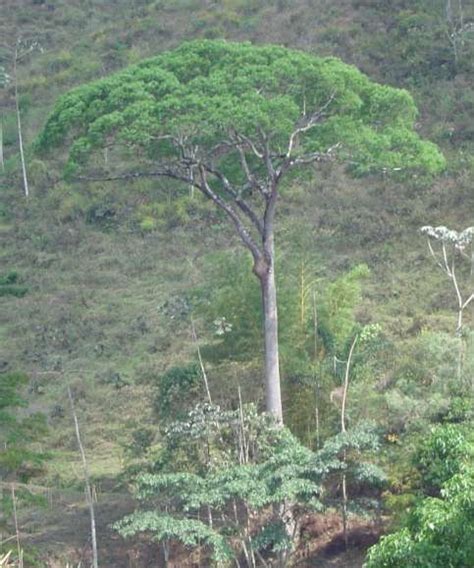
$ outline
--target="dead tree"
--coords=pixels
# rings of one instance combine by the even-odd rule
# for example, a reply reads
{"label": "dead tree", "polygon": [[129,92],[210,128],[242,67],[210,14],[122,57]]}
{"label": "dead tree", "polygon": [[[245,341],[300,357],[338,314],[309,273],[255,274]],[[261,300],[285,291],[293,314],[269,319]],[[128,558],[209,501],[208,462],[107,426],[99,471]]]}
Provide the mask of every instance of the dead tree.
{"label": "dead tree", "polygon": [[[4,43],[0,44],[1,51],[7,55],[4,58],[11,68],[11,76],[4,72],[0,78],[0,85],[5,87],[12,83],[13,87],[13,93],[18,136],[18,142],[22,173],[22,180],[25,197],[29,197],[29,187],[25,154],[22,122],[20,105],[20,101],[18,79],[18,67],[19,63],[26,59],[33,51],[42,49],[39,43],[35,41],[24,40],[18,36],[12,44]],[[3,149],[1,153],[2,170],[3,168]]]}
{"label": "dead tree", "polygon": [[70,387],[68,387],[68,397],[70,402],[71,410],[74,422],[76,438],[81,456],[84,475],[86,498],[90,514],[91,534],[93,558],[93,568],[98,568],[98,556],[96,532],[96,524],[93,495],[91,488],[89,471],[86,457],[80,434],[79,424],[75,408],[73,396]]}
{"label": "dead tree", "polygon": [[[470,227],[461,232],[451,230],[444,226],[433,227],[431,226],[423,226],[420,231],[428,237],[428,246],[430,253],[436,264],[447,276],[451,281],[456,298],[457,306],[457,314],[456,335],[459,337],[460,345],[457,374],[459,381],[462,377],[464,352],[463,335],[463,317],[466,309],[474,299],[474,291],[472,291],[472,282],[470,291],[464,292],[461,288],[456,270],[456,260],[464,258],[468,259],[472,263],[474,257],[466,251],[472,244],[474,233],[474,227]],[[440,251],[436,252],[432,242],[439,244]],[[472,275],[472,264],[471,265],[471,277]]]}
{"label": "dead tree", "polygon": [[[357,334],[351,345],[346,365],[344,379],[342,399],[341,410],[341,433],[344,434],[347,432],[346,427],[346,409],[349,384],[350,372],[353,354],[358,338]],[[346,473],[343,471],[342,480],[342,504],[343,532],[346,551],[348,548],[348,513],[347,509],[348,503],[347,480]],[[343,457],[343,462],[346,463],[347,459],[346,449],[344,450]]]}

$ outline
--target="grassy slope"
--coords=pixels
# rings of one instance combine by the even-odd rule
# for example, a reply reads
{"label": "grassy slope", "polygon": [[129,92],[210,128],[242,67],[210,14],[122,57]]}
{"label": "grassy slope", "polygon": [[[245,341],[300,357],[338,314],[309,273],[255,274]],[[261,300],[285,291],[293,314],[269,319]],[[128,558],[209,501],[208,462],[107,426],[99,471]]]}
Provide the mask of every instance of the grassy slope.
{"label": "grassy slope", "polygon": [[[451,171],[428,188],[400,187],[384,179],[348,180],[337,170],[324,173],[288,198],[279,215],[279,238],[284,256],[292,257],[296,235],[315,253],[325,277],[333,278],[361,260],[368,263],[372,271],[360,312],[361,318],[380,322],[393,338],[403,339],[414,325],[448,330],[452,325],[451,296],[442,278],[431,265],[416,231],[421,224],[445,224],[460,228],[471,224],[474,201],[468,139],[444,141],[451,128],[461,129],[452,110],[468,104],[473,91],[466,74],[459,73],[456,79],[424,77],[422,81],[400,69],[398,46],[380,51],[377,47],[389,34],[394,12],[404,7],[376,7],[370,2],[316,0],[289,2],[256,2],[233,0],[211,5],[203,0],[178,0],[164,2],[56,1],[53,10],[26,2],[11,2],[5,16],[40,37],[46,51],[34,54],[21,66],[21,88],[28,142],[33,140],[56,96],[71,86],[112,71],[192,37],[201,36],[279,43],[321,54],[334,54],[356,64],[376,79],[415,85],[421,110],[420,129],[443,144],[452,161]],[[148,421],[150,397],[149,379],[172,364],[188,360],[193,355],[188,316],[160,306],[207,280],[205,257],[214,246],[230,251],[239,243],[217,219],[143,234],[136,230],[129,200],[121,200],[120,223],[108,229],[86,222],[73,198],[69,208],[56,198],[41,164],[32,185],[34,197],[26,207],[22,199],[14,154],[15,144],[11,115],[7,113],[7,154],[11,158],[0,198],[8,212],[1,220],[1,272],[16,268],[31,291],[23,298],[0,298],[0,362],[29,371],[32,378],[31,407],[51,415],[52,434],[48,444],[56,453],[47,477],[61,486],[80,481],[65,394],[65,382],[73,384],[94,476],[113,477],[120,471],[125,445],[133,428]],[[126,384],[118,390],[111,384],[117,372]],[[212,378],[219,389],[218,372]]]}

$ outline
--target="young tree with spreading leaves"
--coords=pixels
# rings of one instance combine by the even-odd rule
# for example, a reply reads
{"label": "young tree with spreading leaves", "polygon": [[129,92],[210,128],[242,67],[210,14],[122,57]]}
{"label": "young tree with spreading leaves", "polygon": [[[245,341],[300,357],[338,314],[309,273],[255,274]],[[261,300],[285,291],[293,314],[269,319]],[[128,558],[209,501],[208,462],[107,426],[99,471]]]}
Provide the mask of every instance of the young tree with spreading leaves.
{"label": "young tree with spreading leaves", "polygon": [[[38,141],[39,148],[46,150],[63,146],[70,148],[66,170],[70,176],[79,176],[79,168],[88,168],[88,179],[131,180],[144,177],[166,177],[199,190],[224,213],[253,258],[253,270],[261,285],[264,321],[266,408],[282,422],[278,344],[278,327],[275,276],[275,217],[282,181],[296,169],[336,158],[345,161],[353,174],[407,170],[440,171],[444,166],[444,159],[434,144],[421,140],[413,128],[417,112],[412,97],[406,91],[376,84],[356,69],[335,58],[322,58],[281,47],[199,39],[144,61],[111,76],[73,89],[58,101]],[[109,160],[92,159],[101,156],[105,147],[108,151]],[[113,169],[112,164],[125,164],[126,157],[127,169]]]}

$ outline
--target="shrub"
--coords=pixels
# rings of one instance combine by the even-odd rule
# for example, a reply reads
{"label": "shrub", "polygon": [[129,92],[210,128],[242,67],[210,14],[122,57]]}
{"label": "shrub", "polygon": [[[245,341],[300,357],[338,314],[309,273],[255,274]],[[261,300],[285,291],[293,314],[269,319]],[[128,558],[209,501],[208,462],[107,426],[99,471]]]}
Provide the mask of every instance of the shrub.
{"label": "shrub", "polygon": [[421,501],[412,514],[406,527],[392,534],[382,538],[380,542],[369,550],[365,568],[466,568],[474,565],[474,509],[473,505],[474,485],[474,471],[470,470],[453,476],[449,481],[445,482],[438,498],[429,497]]}
{"label": "shrub", "polygon": [[309,513],[321,510],[322,480],[331,473],[345,470],[361,483],[377,479],[377,469],[356,459],[352,461],[349,456],[374,445],[374,435],[368,430],[337,437],[329,442],[319,454],[315,454],[300,444],[289,431],[276,425],[270,416],[258,414],[253,404],[234,411],[223,411],[208,404],[198,406],[181,421],[170,424],[165,433],[165,454],[173,457],[182,450],[188,458],[187,467],[177,471],[165,458],[162,471],[140,474],[136,481],[136,494],[143,507],[114,525],[124,537],[145,533],[169,551],[170,543],[175,542],[205,551],[205,566],[224,566],[231,562],[251,568],[257,566],[256,557],[265,565],[287,566],[298,534],[299,520]]}
{"label": "shrub", "polygon": [[16,271],[10,271],[5,275],[0,277],[0,297],[5,296],[12,296],[20,298],[26,295],[28,291],[28,287],[18,284],[19,276]]}
{"label": "shrub", "polygon": [[203,380],[201,370],[197,364],[190,364],[186,366],[179,366],[173,367],[159,377],[158,386],[158,391],[154,400],[154,408],[161,421],[166,422],[171,419],[176,420],[183,416],[189,409],[195,405],[201,394]]}
{"label": "shrub", "polygon": [[433,427],[428,438],[424,440],[416,453],[414,459],[414,465],[420,471],[422,478],[422,488],[425,494],[430,495],[438,495],[444,483],[454,476],[462,471],[466,458],[473,449],[468,442],[460,427],[452,424],[447,424]]}

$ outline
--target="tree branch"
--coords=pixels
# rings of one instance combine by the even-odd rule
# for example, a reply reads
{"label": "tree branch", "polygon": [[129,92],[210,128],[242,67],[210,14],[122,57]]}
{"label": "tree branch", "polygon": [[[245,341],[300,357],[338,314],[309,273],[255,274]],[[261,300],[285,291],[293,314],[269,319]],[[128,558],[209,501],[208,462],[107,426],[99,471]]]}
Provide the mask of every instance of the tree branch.
{"label": "tree branch", "polygon": [[335,92],[333,92],[328,100],[321,108],[316,111],[308,118],[304,113],[300,120],[300,124],[296,128],[290,136],[288,147],[286,154],[287,159],[291,158],[291,154],[296,140],[299,134],[303,133],[309,130],[319,123],[324,116],[326,110],[335,98]]}
{"label": "tree branch", "polygon": [[449,266],[447,271],[446,266],[446,264],[441,263],[435,253],[430,240],[428,237],[427,241],[428,247],[431,255],[435,261],[436,265],[440,267],[445,273],[446,271],[449,277]]}
{"label": "tree branch", "polygon": [[236,190],[234,189],[226,176],[217,170],[205,164],[199,164],[209,173],[216,177],[221,182],[224,189],[242,211],[254,225],[258,231],[260,235],[263,235],[263,225],[262,221],[257,214]]}
{"label": "tree branch", "polygon": [[245,152],[241,145],[236,145],[237,149],[239,153],[240,160],[242,168],[246,176],[249,185],[263,195],[265,192],[264,187],[260,184],[255,176],[251,171],[246,157]]}
{"label": "tree branch", "polygon": [[231,134],[231,138],[235,138],[238,143],[243,143],[248,146],[257,158],[262,159],[264,158],[264,152],[258,149],[254,142],[248,137],[234,130]]}
{"label": "tree branch", "polygon": [[91,177],[87,176],[80,176],[74,179],[78,181],[96,182],[103,181],[132,180],[136,179],[158,177],[166,177],[189,184],[196,188],[209,198],[230,217],[236,228],[239,235],[256,260],[261,257],[261,252],[257,244],[252,237],[235,210],[212,190],[207,180],[206,172],[216,176],[223,183],[224,187],[238,206],[248,217],[255,225],[259,233],[263,235],[263,227],[262,222],[257,215],[243,199],[235,192],[226,178],[219,172],[201,163],[193,163],[200,171],[201,182],[197,182],[194,178],[179,171],[182,166],[181,164],[175,164],[159,170],[144,172],[128,172],[114,175],[96,176]]}
{"label": "tree branch", "polygon": [[[276,181],[278,177],[273,164],[272,158],[272,154],[270,148],[270,137],[261,129],[258,130],[262,138],[264,149],[262,158],[264,161],[267,170],[268,178],[269,183],[271,187],[271,193],[276,187]],[[268,189],[264,192],[264,193],[268,193]]]}
{"label": "tree branch", "polygon": [[469,305],[472,300],[474,300],[474,292],[464,303],[462,306],[462,309],[464,309]]}
{"label": "tree branch", "polygon": [[447,255],[446,246],[444,242],[442,244],[443,257],[445,265],[445,269],[447,273],[450,278],[453,278],[454,262],[454,256],[453,258],[453,262],[452,269],[450,269]]}
{"label": "tree branch", "polygon": [[299,165],[305,165],[316,162],[321,161],[326,161],[333,158],[332,152],[341,146],[341,142],[339,142],[328,148],[324,153],[316,152],[305,154],[296,158],[289,160],[288,166],[291,167]]}
{"label": "tree branch", "polygon": [[199,164],[198,166],[201,179],[201,184],[198,185],[198,188],[229,216],[235,227],[241,239],[245,245],[250,251],[255,261],[260,260],[263,254],[238,215],[234,209],[212,190],[207,179],[207,173],[203,165]]}

